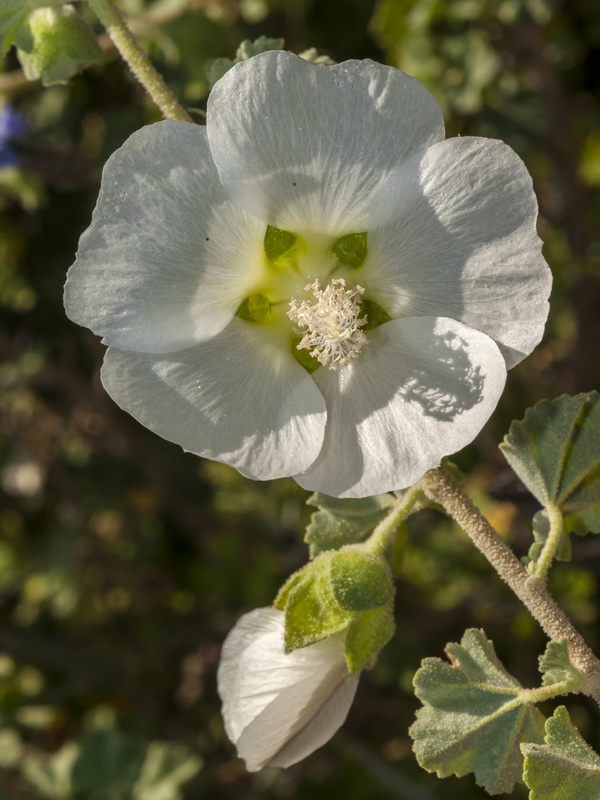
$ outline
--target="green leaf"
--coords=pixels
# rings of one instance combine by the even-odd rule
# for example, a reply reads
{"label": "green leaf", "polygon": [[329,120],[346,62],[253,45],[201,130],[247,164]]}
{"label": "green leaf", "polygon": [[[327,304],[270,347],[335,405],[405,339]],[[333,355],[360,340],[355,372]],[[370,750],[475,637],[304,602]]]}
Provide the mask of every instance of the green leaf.
{"label": "green leaf", "polygon": [[414,740],[414,750],[421,766],[441,777],[474,773],[477,782],[491,794],[510,792],[521,775],[522,759],[519,747],[521,742],[542,740],[543,717],[527,700],[527,692],[505,669],[496,656],[493,646],[482,630],[468,629],[459,644],[449,643],[446,648],[451,664],[435,658],[426,658],[415,676],[415,693],[424,705],[409,732]]}
{"label": "green leaf", "polygon": [[586,530],[600,534],[600,396],[596,391],[571,397],[563,396],[553,401],[542,401],[526,412],[524,420],[513,422],[501,447],[510,465],[542,505],[556,504],[563,513],[572,517],[569,528],[582,532]]}
{"label": "green leaf", "polygon": [[41,78],[42,82],[46,86],[65,82],[78,72],[99,60],[102,53],[92,29],[83,17],[79,15],[72,6],[68,5],[58,8],[40,8],[30,15],[27,22],[32,37],[32,47],[24,49],[19,41],[18,55],[26,77],[30,80]]}
{"label": "green leaf", "polygon": [[571,691],[576,691],[576,687],[584,685],[584,676],[582,672],[571,663],[568,650],[567,638],[557,641],[551,641],[548,645],[545,652],[539,659],[539,669],[543,674],[543,678],[542,682],[544,686],[565,682],[567,681],[573,685]]}
{"label": "green leaf", "polygon": [[28,29],[27,21],[30,13],[38,8],[59,6],[66,0],[0,0],[0,57],[4,56],[14,42],[22,47],[26,46],[32,40]]}
{"label": "green leaf", "polygon": [[146,744],[137,737],[120,733],[114,729],[102,729],[88,732],[82,739],[80,754],[74,765],[72,775],[73,790],[76,797],[82,796],[87,800],[119,800],[128,798],[138,778],[146,750]]}
{"label": "green leaf", "polygon": [[192,754],[185,746],[176,744],[160,742],[153,742],[149,745],[145,760],[142,766],[140,776],[133,789],[133,800],[179,800],[182,796],[179,788],[186,783],[198,773],[203,765],[200,758]]}
{"label": "green leaf", "polygon": [[64,746],[57,752],[49,756],[28,756],[24,757],[21,768],[22,774],[28,784],[38,792],[40,797],[52,800],[64,800],[71,797],[71,775],[73,766],[78,753],[77,744],[71,743]]}
{"label": "green leaf", "polygon": [[391,494],[384,494],[362,499],[337,499],[316,492],[307,500],[307,504],[315,506],[320,510],[312,514],[310,522],[306,530],[305,541],[310,547],[310,555],[312,559],[323,551],[338,549],[347,544],[356,543],[365,540],[375,527],[387,514],[389,510],[397,501]]}
{"label": "green leaf", "polygon": [[530,791],[530,800],[597,800],[600,796],[600,758],[595,752],[583,739],[572,723],[565,707],[561,705],[546,723],[546,731],[545,744],[524,744],[521,749],[525,758],[523,778]]}

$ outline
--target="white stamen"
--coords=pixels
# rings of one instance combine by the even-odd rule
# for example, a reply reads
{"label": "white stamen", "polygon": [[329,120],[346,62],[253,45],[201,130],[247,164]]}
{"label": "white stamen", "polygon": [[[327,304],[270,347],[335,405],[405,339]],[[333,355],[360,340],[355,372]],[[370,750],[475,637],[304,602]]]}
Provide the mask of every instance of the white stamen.
{"label": "white stamen", "polygon": [[316,299],[316,303],[303,302],[299,304],[295,299],[291,299],[288,317],[301,328],[308,328],[304,336],[297,346],[297,349],[308,349],[319,362],[334,370],[356,357],[367,341],[366,335],[360,328],[368,322],[366,316],[359,319],[360,307],[360,298],[365,290],[358,285],[346,291],[344,278],[332,279],[323,291],[318,280],[305,287],[305,291],[311,291]]}

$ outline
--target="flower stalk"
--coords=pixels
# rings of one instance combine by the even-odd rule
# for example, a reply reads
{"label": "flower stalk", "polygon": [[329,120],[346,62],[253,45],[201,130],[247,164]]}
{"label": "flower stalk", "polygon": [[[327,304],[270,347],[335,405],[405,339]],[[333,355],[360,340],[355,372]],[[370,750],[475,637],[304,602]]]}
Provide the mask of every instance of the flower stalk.
{"label": "flower stalk", "polygon": [[189,122],[193,121],[172,92],[140,46],[111,0],[88,0],[89,4],[106,29],[115,46],[135,76],[161,111],[165,118]]}
{"label": "flower stalk", "polygon": [[567,639],[571,662],[585,674],[585,683],[581,691],[594,699],[600,706],[600,662],[565,613],[548,592],[544,579],[537,575],[529,575],[517,557],[468,497],[445,468],[439,467],[426,473],[420,485],[428,497],[441,505],[467,534],[475,545],[524,604],[551,640]]}
{"label": "flower stalk", "polygon": [[392,543],[402,522],[413,512],[423,492],[419,483],[400,497],[397,503],[387,516],[378,524],[365,544],[365,549],[375,555],[384,555]]}

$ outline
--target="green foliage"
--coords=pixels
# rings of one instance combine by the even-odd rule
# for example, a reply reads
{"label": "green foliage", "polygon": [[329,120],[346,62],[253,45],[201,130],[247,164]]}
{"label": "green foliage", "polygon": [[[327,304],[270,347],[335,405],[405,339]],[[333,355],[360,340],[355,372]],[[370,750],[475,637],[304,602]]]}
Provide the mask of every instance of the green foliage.
{"label": "green foliage", "polygon": [[565,707],[561,706],[557,708],[553,715],[546,723],[545,744],[522,744],[522,751],[525,758],[524,771],[524,780],[530,791],[530,800],[597,800],[600,795],[600,758],[584,740],[572,723]]}
{"label": "green foliage", "polygon": [[26,23],[30,13],[40,8],[55,7],[64,4],[67,0],[0,0],[0,57],[4,56],[13,43],[23,47],[32,39]]}
{"label": "green foliage", "polygon": [[[534,542],[531,546],[527,556],[522,559],[527,566],[536,564],[550,533],[550,523],[546,510],[541,510],[534,515],[532,522],[532,526]],[[572,549],[571,540],[567,530],[565,529],[562,535],[554,557],[558,560],[563,561],[570,561],[572,557]]]}
{"label": "green foliage", "polygon": [[158,800],[181,800],[180,788],[198,773],[202,762],[183,745],[160,742],[145,743],[140,737],[123,734],[113,728],[90,731],[84,735],[79,744],[69,743],[51,756],[26,756],[23,760],[23,774],[29,785],[39,793],[39,797],[51,800]]}
{"label": "green foliage", "polygon": [[549,642],[546,650],[539,660],[539,667],[540,671],[543,675],[542,684],[546,686],[566,682],[570,685],[572,691],[576,691],[578,687],[583,685],[584,676],[579,669],[572,664],[569,656],[567,640],[562,638],[562,640]]}
{"label": "green foliage", "polygon": [[19,42],[18,56],[26,76],[30,81],[40,78],[45,86],[66,82],[76,73],[99,60],[102,53],[92,29],[82,16],[78,14],[73,6],[68,5],[55,8],[41,8],[31,13],[26,22],[29,31],[28,44]]}
{"label": "green foliage", "polygon": [[510,792],[521,775],[522,759],[519,749],[520,742],[542,742],[543,717],[529,701],[526,690],[505,669],[496,656],[493,646],[482,631],[471,629],[466,631],[460,644],[450,643],[446,648],[451,664],[435,658],[426,658],[414,678],[415,694],[424,704],[409,732],[414,741],[414,750],[421,766],[443,777],[473,773],[477,781],[491,794]]}
{"label": "green foliage", "polygon": [[305,540],[310,547],[310,555],[312,559],[322,552],[339,548],[345,545],[364,541],[377,525],[386,515],[397,500],[390,493],[361,499],[337,499],[316,492],[308,498],[307,503],[320,509],[312,514],[310,523],[306,529]]}
{"label": "green foliage", "polygon": [[580,531],[587,530],[600,534],[600,397],[596,391],[571,397],[563,396],[553,401],[544,400],[526,412],[524,420],[513,422],[501,446],[504,455],[517,474],[542,505],[554,504],[571,517],[573,527],[578,526]]}

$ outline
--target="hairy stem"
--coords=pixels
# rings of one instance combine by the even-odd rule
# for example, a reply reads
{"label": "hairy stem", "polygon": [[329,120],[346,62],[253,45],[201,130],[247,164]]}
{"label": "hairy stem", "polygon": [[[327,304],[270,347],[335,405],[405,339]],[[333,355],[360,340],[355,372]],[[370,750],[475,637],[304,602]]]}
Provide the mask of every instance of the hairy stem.
{"label": "hairy stem", "polygon": [[171,119],[192,122],[191,118],[185,110],[179,103],[176,97],[153,66],[145,52],[141,48],[111,0],[88,0],[90,5],[106,29],[115,46],[129,66],[135,76],[146,90],[153,101],[161,110],[166,119]]}
{"label": "hairy stem", "polygon": [[550,525],[548,537],[536,562],[535,562],[533,574],[542,578],[546,577],[564,533],[564,523],[563,516],[559,508],[552,504],[547,507]]}
{"label": "hairy stem", "polygon": [[600,661],[586,643],[567,616],[548,592],[543,577],[529,575],[513,552],[467,496],[446,469],[440,467],[426,473],[420,485],[429,498],[440,504],[468,535],[476,546],[524,604],[551,640],[567,639],[571,662],[585,674],[585,684],[581,691],[594,698],[600,706]]}
{"label": "hairy stem", "polygon": [[379,555],[383,555],[390,546],[396,534],[401,523],[414,511],[419,499],[423,497],[423,492],[420,486],[418,485],[407,491],[405,495],[401,496],[397,503],[390,512],[376,527],[365,544],[366,547],[373,553]]}

